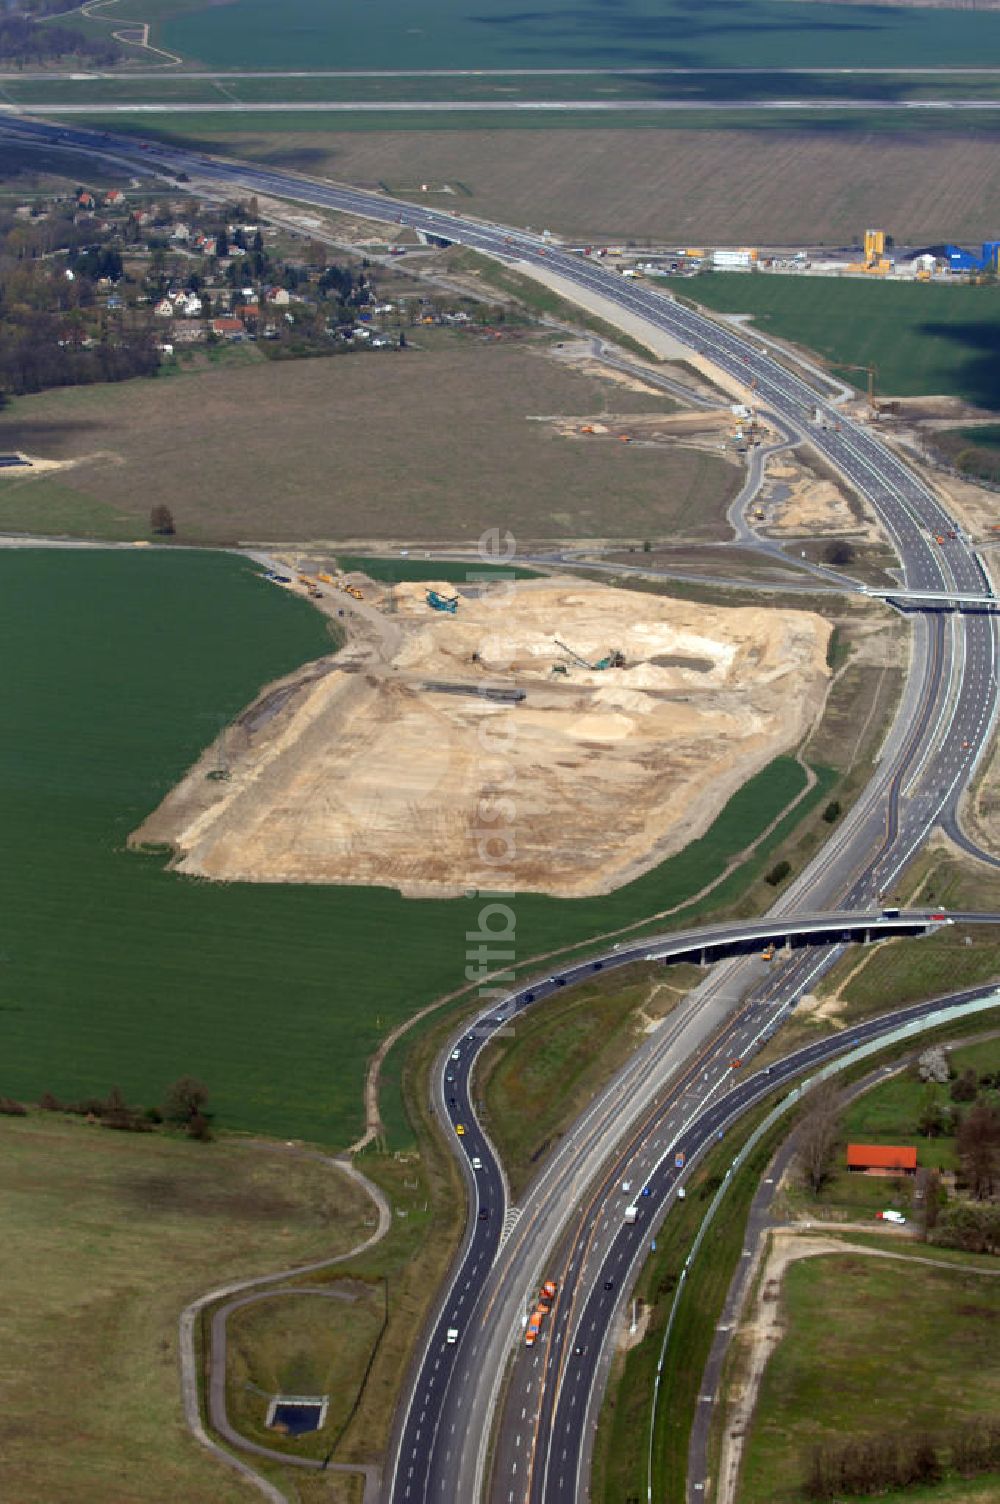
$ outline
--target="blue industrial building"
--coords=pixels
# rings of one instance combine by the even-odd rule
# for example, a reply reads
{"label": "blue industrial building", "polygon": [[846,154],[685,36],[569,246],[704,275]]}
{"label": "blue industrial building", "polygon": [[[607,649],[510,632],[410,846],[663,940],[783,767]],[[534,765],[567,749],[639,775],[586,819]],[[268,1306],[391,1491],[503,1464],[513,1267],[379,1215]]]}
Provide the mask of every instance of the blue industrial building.
{"label": "blue industrial building", "polygon": [[981,255],[952,244],[930,247],[928,252],[938,259],[947,262],[951,270],[957,272],[996,271],[1000,268],[1000,241],[994,240],[983,243]]}

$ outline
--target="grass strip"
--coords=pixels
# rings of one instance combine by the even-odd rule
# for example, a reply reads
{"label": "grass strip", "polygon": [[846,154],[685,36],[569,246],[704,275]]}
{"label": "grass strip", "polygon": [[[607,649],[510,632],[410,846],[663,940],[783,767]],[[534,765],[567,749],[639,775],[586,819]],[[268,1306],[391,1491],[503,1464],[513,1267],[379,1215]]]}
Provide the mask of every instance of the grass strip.
{"label": "grass strip", "polygon": [[511,1033],[503,1032],[485,1047],[477,1067],[474,1088],[484,1127],[500,1154],[515,1203],[545,1157],[605,1083],[640,1044],[646,1025],[665,1017],[704,976],[697,966],[673,966],[665,978],[662,967],[641,964],[558,993],[517,1021]]}
{"label": "grass strip", "polygon": [[474,251],[462,250],[454,255],[452,266],[454,270],[473,273],[479,280],[515,299],[523,307],[543,317],[555,319],[575,327],[583,327],[648,362],[655,362],[659,359],[648,347],[540,282],[506,267],[489,257]]}
{"label": "grass strip", "polygon": [[[767,1115],[776,1098],[763,1105],[711,1151],[687,1183],[687,1200],[675,1203],[656,1239],[656,1250],[643,1269],[635,1294],[651,1311],[644,1340],[617,1361],[600,1419],[594,1457],[594,1496],[609,1504],[626,1504],[632,1499],[646,1496],[649,1429],[654,1383],[663,1337],[685,1263],[708,1207],[735,1155],[737,1145],[746,1141]],[[778,1123],[757,1143],[733,1178],[713,1220],[710,1241],[691,1264],[675,1315],[661,1381],[654,1446],[653,1496],[665,1504],[684,1504],[687,1467],[687,1445],[704,1368],[735,1265],[742,1251],[745,1223],[758,1183],[776,1146],[787,1133],[788,1123]]]}

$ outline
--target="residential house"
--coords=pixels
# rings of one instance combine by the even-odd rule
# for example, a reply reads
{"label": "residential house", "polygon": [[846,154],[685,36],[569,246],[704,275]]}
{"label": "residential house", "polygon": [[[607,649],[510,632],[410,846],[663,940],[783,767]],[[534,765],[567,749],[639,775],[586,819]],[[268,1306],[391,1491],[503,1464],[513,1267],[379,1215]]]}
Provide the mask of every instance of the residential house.
{"label": "residential house", "polygon": [[154,307],[154,315],[163,318],[169,318],[173,316],[174,306],[169,297],[164,297],[158,301]]}
{"label": "residential house", "polygon": [[211,322],[211,332],[217,336],[235,340],[245,338],[245,329],[241,319],[234,317],[226,316],[213,318]]}

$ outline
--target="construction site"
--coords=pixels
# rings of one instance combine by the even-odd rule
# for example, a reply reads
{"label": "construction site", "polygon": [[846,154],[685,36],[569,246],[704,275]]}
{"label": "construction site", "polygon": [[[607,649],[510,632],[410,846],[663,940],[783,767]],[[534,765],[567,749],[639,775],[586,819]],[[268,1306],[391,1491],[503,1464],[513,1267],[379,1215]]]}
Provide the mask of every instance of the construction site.
{"label": "construction site", "polygon": [[279,587],[306,594],[347,629],[343,648],[269,687],[216,741],[131,838],[134,844],[169,844],[179,871],[215,880],[380,885],[413,897],[457,896],[472,889],[499,888],[572,897],[612,891],[703,834],[729,796],[773,758],[796,747],[821,713],[827,688],[829,623],[810,611],[750,607],[724,609],[562,577],[453,586],[441,580],[381,585],[362,576],[298,573],[280,564],[268,576]]}

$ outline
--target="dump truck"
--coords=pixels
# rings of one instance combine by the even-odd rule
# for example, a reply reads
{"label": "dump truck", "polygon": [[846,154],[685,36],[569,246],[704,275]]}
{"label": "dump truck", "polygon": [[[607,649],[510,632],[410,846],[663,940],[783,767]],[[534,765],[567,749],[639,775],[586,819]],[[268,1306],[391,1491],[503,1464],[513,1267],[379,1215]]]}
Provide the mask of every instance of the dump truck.
{"label": "dump truck", "polygon": [[525,1331],[525,1345],[529,1347],[534,1346],[539,1334],[544,1316],[544,1309],[536,1308],[529,1318]]}
{"label": "dump truck", "polygon": [[428,589],[425,598],[428,605],[434,610],[451,614],[456,614],[459,597],[457,596],[450,598],[444,597],[432,589]]}

